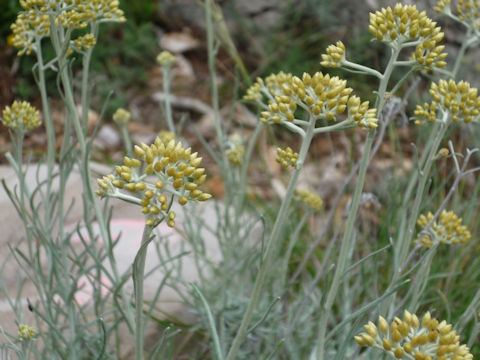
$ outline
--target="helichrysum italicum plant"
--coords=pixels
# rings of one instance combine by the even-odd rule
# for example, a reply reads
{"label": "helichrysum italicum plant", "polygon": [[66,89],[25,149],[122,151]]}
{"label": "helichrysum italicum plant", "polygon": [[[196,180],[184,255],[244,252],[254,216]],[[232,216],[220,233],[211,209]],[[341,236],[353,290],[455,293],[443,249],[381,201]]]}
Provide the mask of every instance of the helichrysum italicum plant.
{"label": "helichrysum italicum plant", "polygon": [[397,46],[408,42],[415,46],[415,50],[411,55],[412,60],[416,61],[421,66],[431,67],[433,66],[441,68],[446,65],[445,59],[446,55],[443,51],[445,47],[437,44],[443,39],[444,34],[434,21],[428,18],[425,11],[420,12],[415,5],[408,5],[396,4],[393,9],[389,7],[370,14],[370,21],[369,30],[377,39],[390,45]]}
{"label": "helichrysum italicum plant", "polygon": [[276,161],[281,165],[283,169],[288,169],[290,166],[295,168],[299,154],[298,153],[293,151],[290,147],[286,147],[285,149],[279,148],[277,148],[277,154]]}
{"label": "helichrysum italicum plant", "polygon": [[[418,235],[417,242],[420,241],[421,245],[426,248],[430,248],[435,244],[451,244],[466,243],[471,237],[470,232],[465,225],[462,225],[462,218],[460,218],[452,211],[443,210],[439,215],[438,220],[434,221],[428,229],[428,233],[421,233]],[[427,215],[421,215],[416,223],[422,228],[425,228],[433,220],[434,216],[430,211]]]}
{"label": "helichrysum italicum plant", "polygon": [[429,312],[425,313],[421,320],[414,314],[404,310],[403,320],[397,317],[389,324],[381,315],[378,320],[378,327],[371,321],[364,326],[366,332],[355,336],[355,339],[360,346],[365,347],[373,347],[382,350],[392,358],[397,359],[424,360],[469,360],[474,359],[468,347],[460,344],[460,339],[453,327],[444,320],[440,322],[436,319],[431,317]]}
{"label": "helichrysum italicum plant", "polygon": [[[248,89],[245,99],[259,102],[265,110],[261,114],[261,121],[270,124],[282,124],[291,129],[305,125],[304,121],[295,117],[296,109],[301,108],[307,111],[313,119],[335,120],[338,116],[344,114],[348,108],[347,119],[352,127],[356,125],[366,128],[373,128],[377,127],[376,109],[370,108],[368,101],[362,103],[357,96],[350,96],[354,89],[348,87],[345,80],[318,72],[313,75],[304,73],[302,78],[281,72],[269,76],[264,80],[259,78],[254,85]],[[267,103],[263,102],[264,97],[268,98]],[[298,125],[293,127],[289,124]]]}
{"label": "helichrysum italicum plant", "polygon": [[41,121],[39,119],[39,111],[35,108],[29,103],[25,101],[20,102],[18,101],[14,101],[11,106],[7,106],[3,111],[1,120],[3,125],[15,131],[25,132],[33,130],[37,128],[41,125]]}
{"label": "helichrysum italicum plant", "polygon": [[318,196],[314,194],[307,190],[301,189],[299,189],[295,191],[295,195],[298,201],[300,202],[310,210],[310,211],[317,212],[321,210],[323,205],[323,200]]}
{"label": "helichrysum italicum plant", "polygon": [[[100,187],[97,191],[98,195],[119,198],[142,206],[142,211],[147,217],[146,224],[150,226],[157,224],[163,219],[167,219],[167,224],[172,227],[175,225],[175,213],[169,210],[175,197],[180,205],[184,205],[190,201],[205,201],[211,198],[210,194],[204,192],[198,188],[206,179],[205,169],[199,167],[203,159],[196,153],[192,153],[190,148],[185,149],[181,142],[173,140],[165,144],[158,136],[154,143],[149,146],[145,144],[135,145],[133,158],[125,157],[122,165],[116,166],[116,173],[105,176],[97,181]],[[149,176],[153,176],[151,182]]]}
{"label": "helichrysum italicum plant", "polygon": [[20,325],[18,328],[18,337],[23,340],[29,340],[33,339],[37,335],[35,330],[33,327],[26,325]]}
{"label": "helichrysum italicum plant", "polygon": [[168,51],[163,51],[157,56],[156,60],[158,64],[164,67],[169,67],[172,65],[175,60],[175,56]]}
{"label": "helichrysum italicum plant", "polygon": [[[456,9],[458,19],[461,21],[469,24],[476,28],[480,27],[480,4],[478,0],[459,0]],[[442,12],[448,15],[452,15],[451,0],[440,0],[434,8],[434,10],[438,12]]]}
{"label": "helichrysum italicum plant", "polygon": [[321,65],[325,67],[330,67],[334,68],[340,66],[343,60],[345,60],[345,46],[342,41],[337,41],[336,45],[329,45],[326,50],[328,54],[322,54],[322,60]]}
{"label": "helichrysum italicum plant", "polygon": [[466,81],[461,81],[457,83],[453,80],[440,80],[438,84],[432,83],[429,93],[434,100],[430,103],[426,103],[422,106],[418,105],[414,113],[417,119],[417,124],[421,124],[424,121],[434,122],[437,121],[447,122],[449,119],[455,122],[462,120],[467,123],[473,121],[478,121],[480,118],[480,98],[478,95],[478,89],[474,88]]}
{"label": "helichrysum italicum plant", "polygon": [[91,48],[96,45],[96,39],[94,35],[94,34],[89,33],[79,37],[73,41],[74,48],[79,52],[87,50]]}
{"label": "helichrysum italicum plant", "polygon": [[161,140],[163,142],[166,144],[168,144],[171,140],[175,140],[175,134],[169,131],[160,131],[158,134],[158,136]]}
{"label": "helichrysum italicum plant", "polygon": [[242,140],[240,136],[235,134],[231,136],[230,135],[228,143],[229,149],[226,150],[226,156],[228,160],[232,165],[237,166],[241,166],[243,162],[244,154],[245,156],[245,148],[243,144]]}
{"label": "helichrysum italicum plant", "polygon": [[131,121],[131,113],[123,108],[118,108],[113,115],[113,120],[119,125],[124,125]]}
{"label": "helichrysum italicum plant", "polygon": [[[119,1],[115,0],[62,0],[58,1],[50,0],[24,0],[19,2],[24,11],[20,12],[15,22],[11,27],[13,34],[13,45],[20,50],[17,55],[30,54],[34,51],[38,51],[37,46],[40,46],[38,40],[44,37],[50,36],[50,16],[54,16],[56,24],[60,25],[66,29],[85,29],[89,24],[107,22],[124,22],[125,18],[122,10],[118,9]],[[86,49],[94,45],[95,39],[91,35],[87,34],[80,37],[76,43],[73,41],[74,46],[78,49]]]}

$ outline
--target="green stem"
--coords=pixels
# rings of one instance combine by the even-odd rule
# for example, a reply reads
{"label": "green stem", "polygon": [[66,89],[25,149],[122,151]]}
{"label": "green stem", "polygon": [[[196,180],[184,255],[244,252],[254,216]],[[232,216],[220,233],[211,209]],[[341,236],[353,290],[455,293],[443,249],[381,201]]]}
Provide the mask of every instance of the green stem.
{"label": "green stem", "polygon": [[[86,137],[87,133],[88,117],[88,113],[90,106],[89,88],[88,84],[89,78],[90,63],[91,57],[94,47],[90,47],[83,56],[82,61],[82,76],[81,95],[82,117],[83,131]],[[98,28],[96,23],[91,23],[91,32],[94,36],[96,40],[97,37]]]}
{"label": "green stem", "polygon": [[219,165],[224,175],[227,175],[228,165],[225,153],[225,143],[220,114],[219,109],[219,105],[218,88],[216,82],[215,56],[214,41],[214,31],[212,21],[211,4],[211,0],[205,0],[206,18],[207,40],[208,60],[208,64],[210,76],[210,81],[212,96],[212,106],[214,111],[216,136],[219,146],[219,150],[221,158],[221,162]]}
{"label": "green stem", "polygon": [[144,332],[143,309],[144,277],[146,257],[148,246],[142,246],[149,243],[153,228],[152,226],[145,226],[142,238],[142,245],[137,254],[133,267],[134,290],[135,302],[135,360],[144,360]]}
{"label": "green stem", "polygon": [[128,134],[127,124],[123,124],[123,122],[120,126],[122,136],[126,150],[128,156],[132,156],[133,154],[133,148],[131,138],[129,132]]}
{"label": "green stem", "polygon": [[45,212],[46,226],[51,230],[51,205],[50,201],[52,197],[51,195],[51,191],[56,152],[56,140],[54,126],[51,113],[46,86],[45,75],[45,71],[41,46],[41,39],[37,39],[36,44],[37,49],[36,50],[38,70],[38,86],[41,96],[44,121],[47,137],[47,174],[46,185],[47,187],[45,201]]}
{"label": "green stem", "polygon": [[163,79],[164,101],[165,111],[165,115],[168,127],[170,132],[176,134],[174,125],[173,120],[171,104],[170,97],[171,75],[170,70],[170,66],[162,66]]}
{"label": "green stem", "polygon": [[341,63],[341,65],[361,72],[370,75],[374,76],[380,79],[382,79],[383,75],[381,73],[374,69],[358,64],[345,60],[344,59]]}
{"label": "green stem", "polygon": [[[241,221],[240,217],[245,202],[247,185],[248,167],[254,149],[259,136],[264,127],[263,123],[259,121],[256,126],[254,131],[250,138],[248,146],[242,164],[238,186],[239,190],[237,193],[237,200],[234,207],[235,210],[234,213],[236,217],[236,225]],[[235,229],[235,232],[239,229]]]}
{"label": "green stem", "polygon": [[[320,321],[316,355],[318,360],[324,360],[326,332],[331,311],[336,298],[348,263],[347,259],[353,240],[353,232],[362,193],[371,150],[375,134],[375,130],[369,130],[361,159],[358,178],[351,203],[346,224],[346,228],[342,238],[339,256],[335,269],[334,277],[323,306],[323,315]],[[395,62],[400,52],[401,48],[392,49],[392,53],[380,83],[376,105],[378,116],[381,117],[382,111],[384,104],[386,90],[394,67]]]}
{"label": "green stem", "polygon": [[287,189],[285,197],[283,200],[278,214],[270,236],[267,243],[265,252],[262,258],[262,262],[255,281],[254,286],[250,300],[240,326],[234,339],[227,355],[226,360],[232,360],[236,357],[240,347],[244,340],[247,334],[247,330],[253,317],[253,313],[261,298],[263,287],[269,271],[272,271],[270,264],[275,253],[279,243],[282,238],[280,235],[284,227],[289,208],[293,197],[294,191],[298,178],[299,174],[304,162],[314,134],[315,120],[311,119],[310,124],[307,130],[301,146],[297,163],[297,167],[293,171]]}

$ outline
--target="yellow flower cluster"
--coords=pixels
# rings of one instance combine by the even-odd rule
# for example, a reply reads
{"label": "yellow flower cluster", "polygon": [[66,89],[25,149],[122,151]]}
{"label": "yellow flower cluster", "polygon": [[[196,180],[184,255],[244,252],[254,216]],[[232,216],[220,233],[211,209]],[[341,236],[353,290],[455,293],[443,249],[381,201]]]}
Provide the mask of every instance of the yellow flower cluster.
{"label": "yellow flower cluster", "polygon": [[18,55],[29,54],[34,50],[34,44],[37,40],[50,35],[50,15],[52,15],[56,25],[71,29],[83,29],[87,27],[88,23],[115,22],[125,22],[123,11],[118,8],[119,4],[119,0],[22,0],[20,3],[24,11],[20,12],[15,22],[11,27],[13,34],[13,45],[19,49]]}
{"label": "yellow flower cluster", "polygon": [[[262,79],[258,77],[255,83],[248,88],[245,95],[244,95],[243,99],[249,101],[256,101],[260,102],[263,98],[262,92],[265,88],[263,79]],[[269,95],[268,91],[267,93],[267,97]]]}
{"label": "yellow flower cluster", "polygon": [[[245,99],[261,102],[265,94],[269,100],[265,110],[261,114],[261,120],[266,123],[273,123],[292,122],[296,119],[294,114],[298,106],[308,111],[314,119],[320,119],[335,120],[337,115],[343,114],[352,103],[350,95],[353,90],[346,86],[346,81],[339,78],[318,72],[313,75],[304,73],[302,78],[281,72],[277,74],[271,75],[264,80],[260,79],[248,89]],[[375,128],[378,121],[375,117],[376,109],[360,112],[363,108],[354,104],[348,113],[359,127]],[[368,102],[363,103],[368,106]]]}
{"label": "yellow flower cluster", "polygon": [[79,37],[73,41],[75,48],[79,51],[85,51],[89,49],[94,46],[95,46],[96,42],[95,36],[93,34],[89,33]]}
{"label": "yellow flower cluster", "polygon": [[[433,222],[428,232],[434,237],[432,238],[427,234],[419,234],[417,238],[417,243],[421,240],[421,245],[425,248],[429,248],[438,243],[452,244],[465,243],[472,237],[466,226],[462,224],[462,218],[460,218],[452,211],[443,210],[438,219],[438,221]],[[433,214],[430,212],[426,216],[421,214],[417,222],[417,224],[424,229],[433,218]]]}
{"label": "yellow flower cluster", "polygon": [[243,162],[244,155],[245,151],[245,147],[243,145],[242,137],[237,134],[232,134],[229,138],[228,144],[230,148],[226,150],[226,154],[228,161],[232,164],[236,166],[240,166]]}
{"label": "yellow flower cluster", "polygon": [[176,139],[175,138],[175,134],[173,132],[169,131],[161,131],[158,133],[158,137],[160,137],[161,141],[167,144],[172,140]]}
{"label": "yellow flower cluster", "polygon": [[[99,196],[106,196],[119,198],[142,206],[142,211],[147,217],[146,225],[153,226],[163,219],[167,219],[167,225],[171,227],[175,225],[175,213],[169,209],[175,197],[180,205],[184,205],[189,201],[205,201],[211,198],[211,195],[197,188],[206,181],[205,169],[199,167],[203,159],[196,153],[191,154],[191,148],[185,149],[180,142],[171,141],[165,144],[158,136],[152,145],[141,144],[134,146],[135,158],[124,157],[123,165],[116,167],[116,174],[107,175],[97,181],[100,188],[96,191]],[[147,181],[149,176],[154,177],[154,181]]]}
{"label": "yellow flower cluster", "polygon": [[450,10],[450,6],[451,0],[441,0],[432,8],[437,12],[444,12],[448,10]]}
{"label": "yellow flower cluster", "polygon": [[233,164],[238,166],[242,164],[243,160],[244,153],[245,151],[244,146],[240,145],[238,145],[228,150],[227,149],[226,154],[227,158],[229,162]]}
{"label": "yellow flower cluster", "polygon": [[175,60],[175,56],[173,55],[168,51],[163,51],[157,56],[156,60],[158,64],[162,66],[167,67],[171,66]]}
{"label": "yellow flower cluster", "polygon": [[470,24],[478,28],[480,25],[480,2],[477,0],[459,0],[459,4],[457,6],[458,17],[460,20]]}
{"label": "yellow flower cluster", "polygon": [[30,55],[33,50],[33,47],[36,37],[42,37],[49,36],[50,32],[50,24],[48,15],[35,12],[27,12],[18,14],[16,21],[10,26],[13,33],[13,38],[12,42],[13,46],[19,49],[18,54],[20,56],[25,54]]}
{"label": "yellow flower cluster", "polygon": [[433,99],[431,104],[425,103],[423,106],[417,105],[414,115],[418,118],[417,124],[421,124],[423,120],[434,122],[437,118],[436,114],[439,110],[443,113],[449,112],[453,121],[463,120],[467,123],[473,120],[478,120],[480,112],[480,98],[478,95],[478,89],[472,88],[468,82],[462,81],[456,83],[452,80],[440,80],[438,84],[432,83],[431,88],[429,92]]}
{"label": "yellow flower cluster", "polygon": [[441,0],[437,2],[437,3],[434,7],[434,11],[439,12],[439,13],[449,11],[450,9],[451,0]]}
{"label": "yellow flower cluster", "polygon": [[3,111],[3,116],[2,121],[3,125],[10,128],[14,130],[25,131],[29,131],[37,128],[41,125],[41,121],[39,119],[39,111],[35,108],[28,102],[24,101],[22,102],[14,101],[12,105],[6,107]]}
{"label": "yellow flower cluster", "polygon": [[116,123],[120,125],[124,125],[128,123],[130,121],[131,117],[131,113],[128,111],[122,108],[118,108],[114,114],[113,115],[113,119]]}
{"label": "yellow flower cluster", "polygon": [[286,169],[290,166],[295,167],[296,165],[299,154],[295,152],[289,147],[288,147],[284,150],[280,148],[277,148],[277,156],[276,161],[281,164],[282,168]]}
{"label": "yellow flower cluster", "polygon": [[370,14],[370,21],[369,30],[371,34],[381,41],[391,44],[399,45],[407,42],[412,42],[416,45],[416,49],[412,55],[412,59],[422,66],[429,68],[433,66],[441,68],[446,65],[445,59],[447,54],[443,52],[445,46],[436,46],[443,39],[444,34],[434,21],[427,17],[425,12],[419,12],[415,5],[403,5],[399,3],[393,8],[383,8],[379,11]]}
{"label": "yellow flower cluster", "polygon": [[436,319],[431,317],[429,311],[425,314],[420,322],[419,318],[414,314],[404,311],[403,321],[396,316],[390,325],[381,315],[378,320],[378,327],[371,321],[364,326],[366,332],[355,336],[355,340],[360,346],[367,347],[374,347],[382,350],[394,358],[399,359],[431,360],[435,359],[440,360],[472,360],[473,356],[466,345],[460,345],[459,338],[456,331],[452,330],[452,325],[448,324],[444,321],[440,322]]}
{"label": "yellow flower cluster", "polygon": [[318,196],[312,193],[307,190],[297,190],[296,189],[295,194],[298,200],[305,205],[311,210],[315,212],[316,212],[320,211],[323,205],[323,200]]}
{"label": "yellow flower cluster", "polygon": [[[480,2],[477,0],[459,0],[456,8],[458,15],[458,19],[463,22],[471,25],[478,28],[480,25]],[[434,8],[434,10],[441,13],[442,12],[449,14],[451,14],[451,0],[440,0]]]}
{"label": "yellow flower cluster", "polygon": [[338,41],[335,45],[332,44],[328,46],[326,50],[327,54],[322,54],[322,60],[321,65],[325,67],[330,67],[335,68],[340,66],[343,59],[345,59],[345,46],[342,41]]}
{"label": "yellow flower cluster", "polygon": [[358,126],[365,128],[376,128],[378,125],[378,120],[376,117],[376,108],[369,108],[369,101],[361,102],[359,97],[354,95],[349,98],[348,103],[348,113],[351,118],[357,122]]}
{"label": "yellow flower cluster", "polygon": [[18,337],[23,340],[29,340],[33,339],[36,335],[36,332],[34,328],[27,325],[20,325],[18,328]]}

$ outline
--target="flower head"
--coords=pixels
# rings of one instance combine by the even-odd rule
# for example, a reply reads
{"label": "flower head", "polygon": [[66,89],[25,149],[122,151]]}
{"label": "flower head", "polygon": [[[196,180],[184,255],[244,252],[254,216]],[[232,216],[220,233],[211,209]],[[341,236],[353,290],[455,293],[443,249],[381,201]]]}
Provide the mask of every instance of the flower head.
{"label": "flower head", "polygon": [[36,332],[34,328],[27,325],[20,325],[18,328],[18,337],[23,340],[29,340],[33,339],[36,335]]}
{"label": "flower head", "polygon": [[[351,103],[349,103],[350,95],[353,90],[347,86],[346,80],[343,80],[336,76],[331,78],[329,74],[324,75],[320,71],[312,75],[304,73],[302,78],[281,72],[268,76],[264,81],[260,79],[248,89],[245,99],[257,101],[266,109],[261,114],[261,120],[269,124],[290,123],[295,122],[295,112],[299,106],[308,112],[313,119],[335,120],[338,115],[344,114]],[[352,107],[356,107],[356,111],[348,111],[349,115],[358,115],[351,118],[358,126],[372,128],[377,126],[376,109],[368,111],[368,102],[361,104],[367,106],[362,113],[358,112],[360,109],[354,100]],[[268,100],[267,104],[262,103],[265,96]]]}
{"label": "flower head", "polygon": [[175,135],[173,132],[169,131],[160,131],[158,134],[158,136],[162,141],[163,142],[167,144],[172,140],[175,140]]}
{"label": "flower head", "polygon": [[96,40],[94,34],[90,33],[79,37],[73,41],[73,44],[77,51],[85,51],[95,46],[96,44]]}
{"label": "flower head", "polygon": [[334,68],[339,67],[341,63],[345,58],[345,45],[341,41],[337,41],[336,45],[329,45],[326,50],[327,54],[322,54],[322,60],[321,65],[325,67],[330,67]]}
{"label": "flower head", "polygon": [[175,60],[175,56],[173,55],[168,51],[163,51],[157,56],[156,60],[158,64],[164,67],[170,67],[173,63]]}
{"label": "flower head", "polygon": [[[441,119],[446,119],[450,118],[455,122],[461,120],[467,123],[473,120],[474,121],[479,119],[480,109],[480,99],[477,88],[472,88],[468,82],[462,81],[456,83],[452,80],[440,80],[438,84],[432,83],[431,88],[429,92],[433,99],[431,103],[426,103],[422,106],[418,105],[414,113],[417,119],[417,124],[421,124],[425,120],[432,122]],[[436,115],[440,112],[439,116]]]}
{"label": "flower head", "polygon": [[460,345],[459,338],[455,330],[452,330],[452,325],[448,324],[444,321],[439,322],[437,319],[431,317],[429,312],[423,315],[421,322],[417,316],[406,311],[404,313],[403,320],[397,317],[389,324],[381,315],[378,320],[378,327],[371,321],[364,326],[366,332],[355,336],[355,340],[360,346],[367,347],[374,347],[382,350],[392,358],[397,359],[432,360],[434,359],[451,360],[470,360],[474,358],[467,345]]}
{"label": "flower head", "polygon": [[477,28],[480,27],[480,2],[477,0],[459,0],[459,4],[457,6],[458,18],[462,21],[466,23],[470,24]]}
{"label": "flower head", "polygon": [[114,114],[113,115],[113,120],[119,125],[124,125],[128,123],[130,121],[131,117],[131,113],[128,111],[122,108],[118,108]]}
{"label": "flower head", "polygon": [[226,151],[226,155],[229,162],[234,165],[239,166],[243,163],[243,161],[245,150],[242,140],[240,136],[236,134],[233,135],[229,137],[229,144],[230,148]]}
{"label": "flower head", "polygon": [[39,119],[39,111],[30,104],[29,102],[23,101],[22,102],[14,101],[12,105],[6,107],[3,111],[3,117],[2,121],[3,125],[10,128],[10,129],[17,130],[24,132],[36,129],[41,125],[41,121]]}
{"label": "flower head", "polygon": [[[13,45],[19,49],[18,55],[29,54],[36,50],[35,45],[41,38],[50,36],[50,18],[52,15],[56,26],[60,26],[71,30],[78,29],[85,29],[90,23],[115,22],[125,22],[123,11],[118,8],[119,4],[119,0],[21,0],[20,4],[24,10],[19,13],[15,22],[11,26],[13,34]],[[86,40],[91,44],[91,40],[87,36]]]}
{"label": "flower head", "polygon": [[434,7],[434,11],[439,12],[439,13],[451,11],[450,7],[451,1],[452,0],[441,0],[437,2],[437,3]]}
{"label": "flower head", "polygon": [[[457,16],[460,21],[468,25],[472,26],[476,28],[480,27],[480,2],[477,0],[459,0],[456,9],[458,14]],[[448,14],[452,14],[451,4],[451,0],[440,0],[434,8],[435,11],[442,13]]]}
{"label": "flower head", "polygon": [[320,211],[323,205],[323,200],[318,196],[314,194],[307,190],[297,190],[296,189],[295,194],[298,200],[302,203],[309,209],[314,212],[316,212]]}
{"label": "flower head", "polygon": [[[425,248],[429,248],[438,243],[452,244],[465,243],[472,237],[466,226],[462,224],[462,218],[460,218],[452,211],[443,210],[438,219],[438,221],[433,222],[431,226],[428,230],[429,235],[420,233],[417,238],[417,244],[420,240],[421,245]],[[417,223],[421,228],[425,228],[433,219],[434,215],[430,212],[426,216],[421,214],[417,222]]]}
{"label": "flower head", "polygon": [[175,213],[169,210],[175,197],[180,205],[184,205],[190,201],[205,201],[211,198],[211,195],[197,188],[206,181],[205,169],[200,167],[202,159],[196,152],[192,154],[190,148],[185,149],[179,141],[171,140],[166,144],[158,136],[154,143],[149,146],[143,143],[134,147],[134,158],[125,157],[122,165],[116,166],[116,173],[105,176],[97,181],[99,188],[96,193],[101,196],[107,196],[119,198],[142,206],[142,211],[147,217],[146,225],[153,226],[163,219],[167,219],[167,224],[172,228],[175,224]]}
{"label": "flower head", "polygon": [[427,17],[425,11],[420,12],[415,5],[404,5],[397,3],[393,9],[389,7],[385,8],[370,14],[370,22],[369,29],[370,33],[378,39],[392,46],[399,46],[407,42],[411,42],[416,46],[416,50],[412,54],[412,59],[423,67],[431,68],[433,66],[442,68],[446,65],[445,59],[447,54],[443,53],[444,47],[436,45],[443,39],[444,34],[434,21]]}
{"label": "flower head", "polygon": [[289,147],[285,149],[277,148],[277,156],[276,161],[281,165],[283,169],[287,169],[289,166],[294,167],[296,166],[297,161],[299,154],[295,152]]}

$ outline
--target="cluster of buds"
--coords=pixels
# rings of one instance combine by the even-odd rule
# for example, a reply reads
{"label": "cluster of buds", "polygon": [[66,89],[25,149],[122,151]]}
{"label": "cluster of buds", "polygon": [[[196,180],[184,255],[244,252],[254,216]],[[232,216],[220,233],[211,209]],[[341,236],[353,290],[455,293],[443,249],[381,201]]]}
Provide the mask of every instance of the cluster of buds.
{"label": "cluster of buds", "polygon": [[411,42],[416,48],[412,55],[412,59],[423,67],[430,68],[434,66],[440,68],[446,65],[445,59],[447,54],[443,52],[445,46],[437,45],[443,38],[444,34],[434,21],[427,17],[425,12],[420,12],[415,5],[404,5],[397,3],[394,8],[383,8],[379,11],[370,14],[370,21],[369,30],[372,35],[391,46],[398,47],[407,42]]}
{"label": "cluster of buds", "polygon": [[396,316],[390,325],[381,315],[378,320],[378,328],[372,321],[364,326],[366,332],[355,336],[355,340],[360,346],[377,348],[382,350],[391,357],[397,359],[434,360],[432,359],[445,360],[470,360],[474,358],[467,345],[460,345],[459,338],[456,331],[452,330],[452,325],[448,324],[444,321],[440,322],[436,319],[431,317],[429,311],[425,314],[420,322],[419,318],[414,314],[404,311],[403,321]]}
{"label": "cluster of buds", "polygon": [[41,125],[41,121],[39,119],[39,111],[35,108],[28,102],[24,101],[22,102],[14,101],[12,105],[6,107],[3,111],[3,116],[2,121],[3,125],[13,130],[17,131],[24,132],[36,129]]}
{"label": "cluster of buds", "polygon": [[[458,15],[458,19],[463,22],[478,28],[480,25],[480,4],[478,0],[459,0],[456,8]],[[451,0],[439,0],[434,9],[436,12],[443,13],[450,15],[452,14],[451,5]]]}
{"label": "cluster of buds", "polygon": [[436,121],[437,117],[437,111],[441,112],[441,118],[447,119],[447,115],[455,122],[461,120],[467,123],[479,119],[480,109],[480,98],[478,95],[478,89],[472,88],[468,82],[462,81],[456,83],[452,80],[440,80],[438,84],[432,83],[431,88],[429,92],[433,99],[432,104],[426,103],[422,106],[418,105],[414,113],[417,118],[416,124],[421,124],[423,119],[432,122]]}
{"label": "cluster of buds", "polygon": [[[425,248],[430,248],[435,244],[453,244],[466,243],[471,238],[471,234],[465,225],[462,225],[462,218],[460,218],[452,211],[443,210],[439,216],[438,221],[434,221],[428,230],[428,234],[420,233],[417,239],[417,243],[419,243]],[[422,228],[426,228],[429,223],[433,220],[434,216],[430,211],[427,215],[420,215],[417,224]]]}
{"label": "cluster of buds", "polygon": [[314,194],[307,190],[296,190],[295,193],[296,198],[310,210],[314,212],[316,212],[320,211],[323,205],[323,200],[318,196]]}
{"label": "cluster of buds", "polygon": [[226,154],[228,161],[232,164],[236,166],[240,166],[243,162],[243,160],[245,152],[245,148],[242,143],[242,140],[240,136],[236,134],[235,134],[231,136],[230,136],[228,144],[230,147],[227,151],[226,149]]}
{"label": "cluster of buds", "polygon": [[327,54],[322,54],[322,59],[321,66],[335,68],[340,66],[342,61],[345,60],[345,45],[341,41],[337,41],[335,45],[332,44],[328,46],[326,50]]}
{"label": "cluster of buds", "polygon": [[451,12],[450,6],[451,2],[451,0],[441,0],[437,2],[437,3],[434,7],[434,11],[441,13],[444,12],[444,13]]}
{"label": "cluster of buds", "polygon": [[[97,181],[100,188],[96,191],[98,195],[118,198],[142,206],[142,211],[147,217],[146,224],[153,227],[162,220],[167,218],[167,225],[171,227],[175,225],[175,213],[169,210],[175,197],[180,205],[184,205],[191,201],[205,201],[211,198],[211,195],[197,188],[206,181],[205,169],[199,167],[203,159],[196,153],[192,153],[190,148],[185,149],[180,142],[171,141],[165,144],[158,136],[154,143],[149,146],[143,143],[134,147],[135,158],[124,157],[123,165],[116,167],[116,173],[105,176]],[[153,180],[149,181],[151,176]]]}
{"label": "cluster of buds", "polygon": [[[18,55],[26,54],[30,55],[32,51],[36,51],[35,45],[41,38],[50,36],[50,17],[53,17],[56,26],[60,26],[71,30],[76,29],[85,29],[89,23],[116,22],[125,22],[123,11],[118,8],[119,4],[119,0],[23,0],[19,2],[23,9],[19,14],[15,22],[11,27],[13,34],[13,45],[19,49]],[[93,47],[92,39],[87,37],[79,42],[82,43],[86,39],[86,43]],[[80,44],[75,44],[79,50]]]}
{"label": "cluster of buds", "polygon": [[80,52],[85,51],[95,46],[96,45],[96,41],[95,36],[91,33],[90,33],[79,37],[73,41],[73,45],[76,50]]}
{"label": "cluster of buds", "polygon": [[30,326],[26,325],[20,325],[18,328],[18,338],[22,339],[23,340],[29,340],[33,339],[36,335],[36,332],[34,328]]}
{"label": "cluster of buds", "polygon": [[478,0],[459,0],[459,4],[457,5],[458,17],[461,21],[468,23],[478,28],[480,25],[480,4]]}
{"label": "cluster of buds", "polygon": [[113,119],[119,126],[126,125],[131,119],[131,113],[128,111],[122,108],[118,108],[113,115]]}
{"label": "cluster of buds", "polygon": [[175,56],[170,53],[171,52],[166,51],[162,51],[156,58],[157,63],[162,66],[165,67],[170,67],[173,63],[175,60]]}
{"label": "cluster of buds", "polygon": [[126,22],[123,11],[119,7],[119,0],[68,0],[64,2],[71,2],[73,5],[73,10],[89,21],[106,22]]}
{"label": "cluster of buds", "polygon": [[[356,97],[349,97],[353,89],[346,86],[346,81],[336,77],[331,77],[318,72],[313,75],[304,73],[302,78],[281,72],[281,73],[267,77],[264,82],[261,78],[247,91],[246,100],[254,100],[260,103],[265,109],[261,114],[261,120],[266,123],[295,123],[295,112],[298,106],[307,111],[314,120],[322,119],[335,120],[337,116],[343,114],[351,104],[354,109],[349,109],[348,115],[353,124],[366,128],[375,128],[378,121],[375,117],[376,109],[368,110],[368,102],[362,103],[363,108],[357,105]],[[268,103],[263,105],[264,94],[268,99]],[[367,109],[363,109],[366,104]],[[366,110],[361,112],[358,110]]]}
{"label": "cluster of buds", "polygon": [[17,17],[15,22],[10,26],[13,34],[13,38],[12,42],[13,46],[19,49],[18,53],[19,57],[25,54],[30,55],[34,49],[34,44],[37,38],[49,36],[50,32],[50,24],[49,15],[36,12],[22,12]]}
{"label": "cluster of buds", "polygon": [[297,161],[299,154],[295,152],[289,147],[288,146],[285,150],[280,148],[277,148],[277,156],[276,161],[281,165],[283,169],[287,169],[289,166],[294,167],[296,166]]}
{"label": "cluster of buds", "polygon": [[161,141],[167,144],[172,140],[175,140],[175,135],[173,132],[169,131],[161,131],[158,133],[158,137],[162,140]]}
{"label": "cluster of buds", "polygon": [[366,128],[376,128],[378,125],[378,120],[376,117],[376,108],[369,108],[369,102],[367,101],[361,102],[360,98],[354,95],[349,98],[348,103],[348,113],[351,118],[361,127]]}

